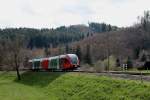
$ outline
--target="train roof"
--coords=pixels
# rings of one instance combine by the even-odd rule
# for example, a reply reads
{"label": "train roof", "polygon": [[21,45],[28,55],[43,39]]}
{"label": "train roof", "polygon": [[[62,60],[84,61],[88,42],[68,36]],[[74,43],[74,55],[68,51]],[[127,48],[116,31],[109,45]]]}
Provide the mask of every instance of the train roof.
{"label": "train roof", "polygon": [[75,54],[67,54],[68,56],[73,57],[77,57],[77,55]]}
{"label": "train roof", "polygon": [[39,58],[37,59],[38,58],[30,60],[28,61],[31,62],[36,61],[40,61],[44,58]]}
{"label": "train roof", "polygon": [[38,61],[42,61],[44,59],[49,59],[50,60],[51,59],[64,58],[68,56],[71,57],[77,57],[77,55],[75,54],[63,54],[65,55],[53,56],[55,57],[42,58],[36,58],[29,60],[29,62]]}
{"label": "train roof", "polygon": [[49,59],[54,59],[59,58],[59,56],[56,56],[52,57],[47,58]]}

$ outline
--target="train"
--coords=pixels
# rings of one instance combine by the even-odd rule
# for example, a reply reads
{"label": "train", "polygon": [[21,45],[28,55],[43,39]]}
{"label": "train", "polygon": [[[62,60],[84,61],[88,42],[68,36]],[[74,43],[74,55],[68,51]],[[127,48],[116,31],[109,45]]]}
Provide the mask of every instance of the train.
{"label": "train", "polygon": [[37,58],[29,60],[29,64],[30,64],[32,70],[54,70],[52,71],[57,70],[69,70],[78,69],[76,68],[80,67],[80,62],[78,56],[75,54],[65,54],[63,55],[56,56],[52,57],[38,58]]}

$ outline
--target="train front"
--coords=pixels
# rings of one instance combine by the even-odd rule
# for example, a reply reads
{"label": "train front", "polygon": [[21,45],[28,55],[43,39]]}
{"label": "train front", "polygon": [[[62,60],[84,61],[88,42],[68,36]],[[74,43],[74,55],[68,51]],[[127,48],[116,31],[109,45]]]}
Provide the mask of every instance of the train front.
{"label": "train front", "polygon": [[76,68],[80,66],[80,62],[77,55],[75,54],[67,54],[67,55],[69,58],[71,62],[71,66],[74,68]]}

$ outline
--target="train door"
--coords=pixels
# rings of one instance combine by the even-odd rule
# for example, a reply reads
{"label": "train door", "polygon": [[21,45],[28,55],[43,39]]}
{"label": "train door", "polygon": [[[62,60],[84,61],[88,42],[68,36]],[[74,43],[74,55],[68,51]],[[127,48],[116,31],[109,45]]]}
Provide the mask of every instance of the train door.
{"label": "train door", "polygon": [[48,68],[48,61],[49,63],[48,59],[43,59],[45,60],[42,60],[41,64],[43,69],[47,70]]}

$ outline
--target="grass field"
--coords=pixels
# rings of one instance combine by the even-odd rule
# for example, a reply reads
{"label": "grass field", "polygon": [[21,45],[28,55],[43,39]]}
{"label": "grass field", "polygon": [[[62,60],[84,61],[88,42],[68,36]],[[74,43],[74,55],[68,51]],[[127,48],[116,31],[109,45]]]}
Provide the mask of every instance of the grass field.
{"label": "grass field", "polygon": [[142,84],[138,81],[133,81],[117,79],[113,79],[108,77],[92,75],[91,74],[73,73],[60,73],[40,72],[25,72],[21,74],[22,79],[21,81],[17,81],[15,72],[0,72],[0,100],[150,100],[150,83],[146,83]]}

